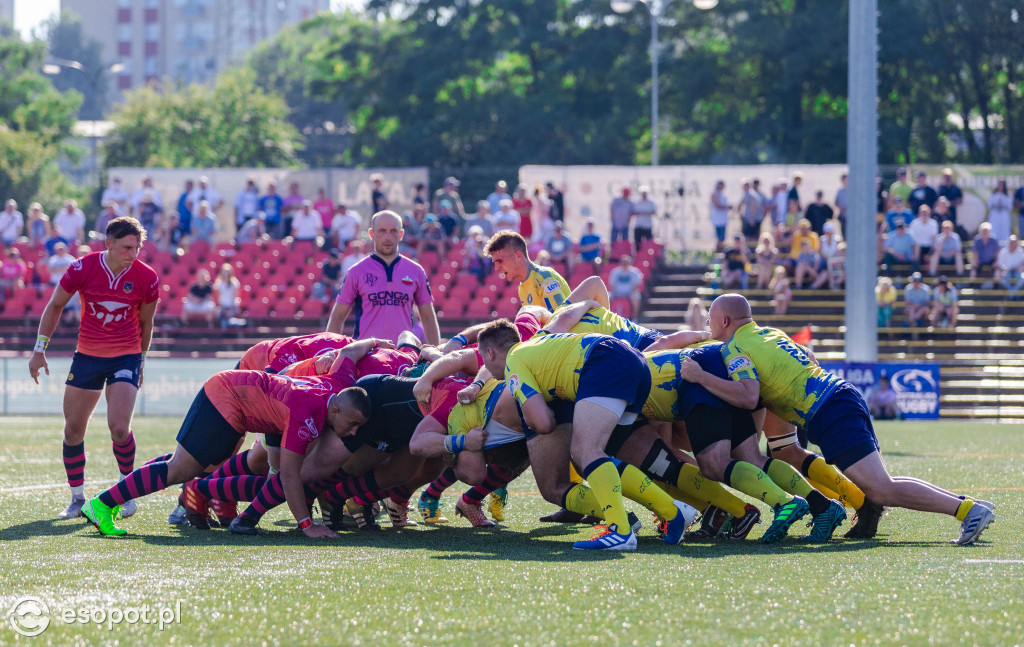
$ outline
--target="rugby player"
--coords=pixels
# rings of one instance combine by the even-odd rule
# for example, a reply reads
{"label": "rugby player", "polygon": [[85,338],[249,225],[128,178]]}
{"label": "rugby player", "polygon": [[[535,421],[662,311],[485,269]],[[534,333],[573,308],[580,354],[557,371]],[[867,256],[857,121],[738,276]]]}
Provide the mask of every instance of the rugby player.
{"label": "rugby player", "polygon": [[566,299],[570,292],[568,284],[560,274],[551,268],[538,265],[531,261],[528,252],[526,240],[516,232],[505,230],[495,234],[486,244],[485,253],[491,258],[495,271],[508,282],[519,281],[518,294],[522,305],[540,306],[552,311]]}
{"label": "rugby player", "polygon": [[[107,417],[114,453],[122,480],[134,470],[136,445],[131,426],[136,397],[142,382],[144,360],[152,339],[154,317],[159,295],[159,281],[156,272],[137,258],[147,237],[144,228],[136,218],[122,217],[111,220],[106,229],[105,251],[88,254],[77,260],[69,267],[56,287],[40,318],[37,341],[29,363],[30,376],[37,382],[41,369],[50,375],[45,352],[65,307],[76,291],[82,300],[82,314],[76,350],[66,382],[63,404],[65,420],[63,435],[63,461],[72,501],[57,517],[61,519],[79,517],[84,503],[85,436],[89,420],[106,386]],[[121,513],[126,517],[133,515],[137,507],[133,500],[125,500]]]}
{"label": "rugby player", "polygon": [[412,306],[416,305],[423,328],[426,342],[435,346],[440,344],[439,327],[426,274],[419,264],[399,253],[399,244],[404,234],[401,217],[391,211],[379,211],[372,218],[369,233],[374,245],[374,253],[352,266],[347,275],[331,312],[326,331],[340,334],[350,312],[354,311],[354,338],[374,337],[387,339],[397,343],[399,334],[413,327]]}
{"label": "rugby player", "polygon": [[632,550],[636,548],[636,537],[630,526],[622,500],[622,491],[635,489],[668,523],[667,543],[678,543],[696,512],[691,506],[674,500],[632,465],[611,459],[603,450],[616,425],[633,423],[650,391],[650,375],[641,354],[622,342],[611,337],[596,335],[546,335],[522,343],[513,324],[506,319],[499,319],[481,332],[478,341],[485,366],[496,378],[504,380],[521,408],[525,424],[535,433],[544,434],[554,432],[555,416],[546,403],[554,398],[574,402],[571,455],[580,464],[608,523],[607,531],[588,541],[575,543],[574,548],[586,550]]}
{"label": "rugby player", "polygon": [[892,477],[885,467],[864,398],[853,385],[822,369],[809,358],[802,348],[780,330],[756,326],[748,301],[739,293],[718,296],[711,306],[708,321],[713,337],[726,343],[721,349],[731,381],[707,373],[695,362],[686,362],[683,367],[683,378],[701,385],[722,398],[735,397],[759,398],[770,411],[789,423],[806,427],[809,440],[821,448],[824,459],[838,468],[876,504],[946,514],[961,522],[959,536],[951,542],[962,545],[973,544],[995,518],[993,504],[947,491],[922,480],[910,477]]}

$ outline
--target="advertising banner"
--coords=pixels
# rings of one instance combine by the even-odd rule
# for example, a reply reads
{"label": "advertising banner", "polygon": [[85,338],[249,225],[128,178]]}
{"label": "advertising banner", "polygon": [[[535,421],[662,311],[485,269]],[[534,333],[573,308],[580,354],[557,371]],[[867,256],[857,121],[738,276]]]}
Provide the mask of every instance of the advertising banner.
{"label": "advertising banner", "polygon": [[822,362],[821,366],[826,370],[838,375],[858,388],[867,399],[874,390],[880,388],[879,383],[882,377],[889,379],[889,387],[895,392],[898,409],[905,419],[938,419],[940,411],[939,398],[940,364],[923,364],[879,363],[873,364]]}

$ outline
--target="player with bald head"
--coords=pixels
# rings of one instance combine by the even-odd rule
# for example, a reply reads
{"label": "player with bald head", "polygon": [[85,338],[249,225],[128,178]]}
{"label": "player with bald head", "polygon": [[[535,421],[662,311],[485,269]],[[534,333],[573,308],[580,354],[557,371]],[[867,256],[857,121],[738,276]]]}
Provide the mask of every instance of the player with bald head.
{"label": "player with bald head", "polygon": [[838,468],[877,505],[906,508],[951,515],[961,522],[960,534],[952,543],[963,545],[972,544],[995,518],[991,503],[952,493],[916,478],[891,476],[884,465],[865,400],[853,385],[821,368],[810,356],[808,351],[777,329],[759,327],[753,319],[748,301],[740,294],[725,294],[714,301],[709,312],[709,327],[715,339],[724,342],[722,353],[731,381],[707,373],[694,363],[684,367],[684,379],[698,383],[721,398],[747,397],[752,403],[758,398],[767,409],[787,422],[806,428],[809,440],[820,447],[826,461]]}
{"label": "player with bald head", "polygon": [[386,210],[375,213],[368,231],[374,245],[374,253],[352,266],[347,275],[332,310],[326,330],[333,333],[341,333],[350,312],[354,314],[353,337],[360,339],[372,337],[386,339],[397,343],[399,334],[413,327],[412,307],[416,306],[423,326],[425,342],[437,346],[440,341],[439,327],[426,274],[418,263],[399,253],[399,244],[404,235],[402,220],[395,212]]}

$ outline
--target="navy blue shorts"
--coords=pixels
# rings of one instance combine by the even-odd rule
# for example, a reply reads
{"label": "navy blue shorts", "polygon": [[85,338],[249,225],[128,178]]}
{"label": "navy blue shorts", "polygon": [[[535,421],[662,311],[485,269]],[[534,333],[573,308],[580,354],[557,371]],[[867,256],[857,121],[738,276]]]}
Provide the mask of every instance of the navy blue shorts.
{"label": "navy blue shorts", "polygon": [[179,445],[198,462],[203,466],[218,465],[233,455],[245,436],[234,429],[210,401],[203,388],[199,392],[192,403],[180,428],[176,439]]}
{"label": "navy blue shorts", "polygon": [[636,348],[642,352],[665,335],[659,331],[648,329],[644,329],[644,331],[635,345]]}
{"label": "navy blue shorts", "polygon": [[642,354],[624,342],[608,337],[596,343],[592,348],[580,372],[576,401],[594,397],[606,397],[627,401],[626,411],[639,414],[649,395],[652,382],[649,368]]}
{"label": "navy blue shorts", "polygon": [[90,391],[101,391],[104,386],[117,382],[127,382],[138,388],[140,383],[142,360],[141,354],[133,354],[111,357],[97,357],[75,352],[70,370],[65,384]]}
{"label": "navy blue shorts", "polygon": [[[703,404],[716,408],[731,408],[728,404],[708,391],[702,385],[682,381],[679,387],[676,405],[673,409],[674,417],[678,420],[684,420],[696,405]],[[708,344],[692,350],[688,354],[705,372],[725,380],[730,380],[720,350],[721,344]]]}
{"label": "navy blue shorts", "polygon": [[825,460],[841,470],[845,469],[872,453],[880,450],[865,401],[858,390],[851,384],[843,382],[820,406],[806,426],[809,441],[818,445]]}

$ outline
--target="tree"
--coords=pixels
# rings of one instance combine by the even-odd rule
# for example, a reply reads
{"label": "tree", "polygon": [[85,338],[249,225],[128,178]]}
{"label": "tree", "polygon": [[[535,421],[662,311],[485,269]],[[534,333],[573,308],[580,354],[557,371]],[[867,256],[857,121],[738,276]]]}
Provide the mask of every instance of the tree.
{"label": "tree", "polygon": [[102,120],[107,103],[107,94],[110,77],[106,65],[102,59],[102,44],[97,40],[88,37],[84,34],[80,17],[70,11],[64,11],[57,17],[52,17],[44,23],[43,29],[50,56],[56,59],[81,63],[81,70],[62,65],[58,74],[53,75],[53,84],[59,91],[77,90],[84,98],[78,113],[79,120]]}
{"label": "tree", "polygon": [[81,103],[81,95],[74,91],[62,93],[55,89],[46,76],[39,71],[45,58],[45,45],[40,42],[25,43],[10,29],[0,35],[0,194],[4,199],[12,197],[23,205],[36,198],[42,184],[46,170],[56,168],[55,158],[62,152],[75,153],[64,144],[71,133],[75,112]]}
{"label": "tree", "polygon": [[212,87],[198,84],[179,87],[168,81],[161,93],[148,86],[129,92],[124,102],[110,117],[116,126],[103,144],[105,166],[190,167],[263,167],[292,166],[297,163],[296,151],[300,146],[300,134],[286,121],[287,107],[280,96],[266,92],[257,86],[254,73],[249,70],[233,69],[222,73]]}

